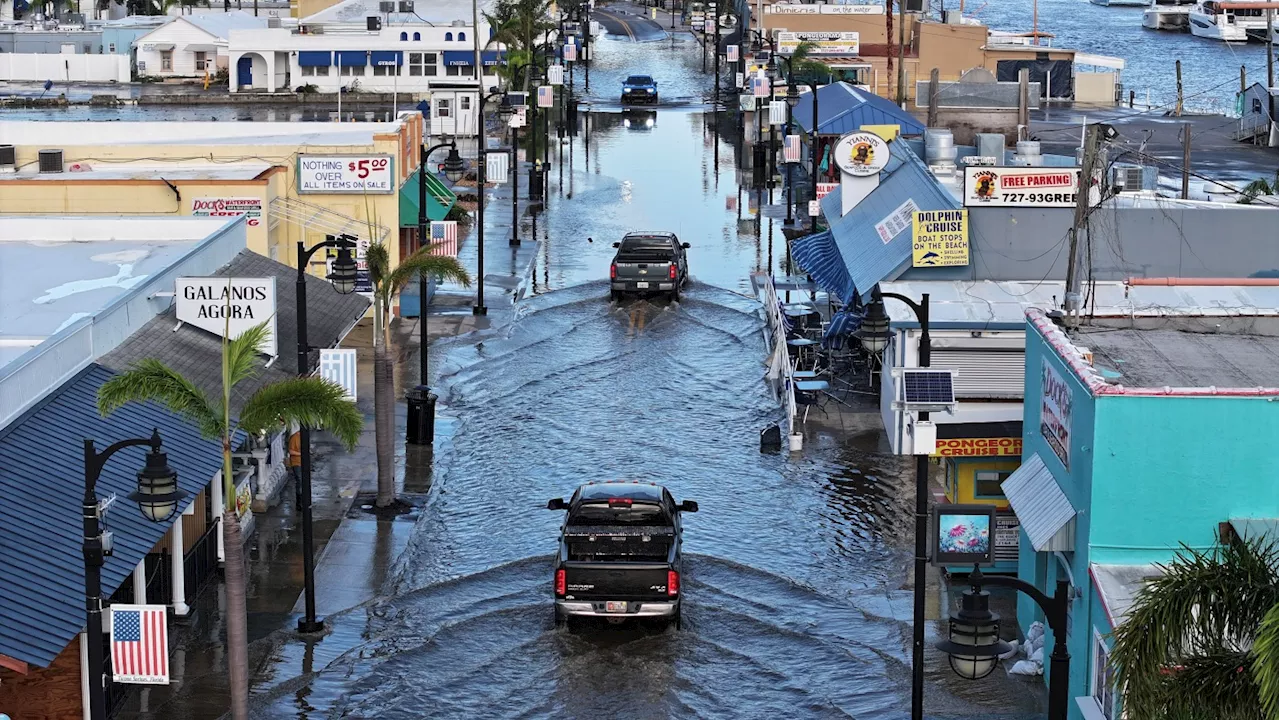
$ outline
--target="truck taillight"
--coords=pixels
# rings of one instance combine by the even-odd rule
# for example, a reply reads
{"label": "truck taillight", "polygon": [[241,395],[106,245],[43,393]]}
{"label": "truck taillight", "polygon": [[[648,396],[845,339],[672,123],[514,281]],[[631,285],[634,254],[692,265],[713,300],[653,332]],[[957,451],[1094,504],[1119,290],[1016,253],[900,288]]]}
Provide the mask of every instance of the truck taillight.
{"label": "truck taillight", "polygon": [[669,265],[669,279],[675,280],[677,276],[677,265],[673,263]]}
{"label": "truck taillight", "polygon": [[611,280],[617,278],[617,268],[616,263],[611,263],[610,270],[610,276]]}
{"label": "truck taillight", "polygon": [[668,573],[667,594],[670,596],[675,596],[679,594],[680,577],[678,572],[671,569]]}
{"label": "truck taillight", "polygon": [[566,571],[563,569],[557,569],[555,575],[555,594],[558,596],[564,596],[566,593]]}

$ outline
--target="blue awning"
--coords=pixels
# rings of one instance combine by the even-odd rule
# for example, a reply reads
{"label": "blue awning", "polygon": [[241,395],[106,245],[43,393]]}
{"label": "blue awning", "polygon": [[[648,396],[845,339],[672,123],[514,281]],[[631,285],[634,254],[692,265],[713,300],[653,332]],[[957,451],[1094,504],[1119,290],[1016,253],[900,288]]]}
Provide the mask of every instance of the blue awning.
{"label": "blue awning", "polygon": [[300,67],[329,67],[332,63],[332,51],[299,51],[298,56],[298,63]]}
{"label": "blue awning", "polygon": [[403,65],[403,54],[399,51],[371,51],[370,56],[372,66],[399,66]]}
{"label": "blue awning", "polygon": [[442,56],[443,64],[447,66],[474,66],[474,52],[470,51],[443,51]]}
{"label": "blue awning", "polygon": [[367,65],[368,51],[337,51],[338,66],[347,67],[360,67]]}
{"label": "blue awning", "polygon": [[846,309],[838,312],[833,316],[824,336],[824,346],[835,346],[840,344],[844,337],[856,332],[861,326],[864,316]]}
{"label": "blue awning", "polygon": [[482,51],[482,61],[484,66],[493,66],[505,62],[506,58],[505,55],[506,55],[505,51]]}
{"label": "blue awning", "polygon": [[795,239],[791,245],[792,258],[798,266],[806,271],[823,290],[837,297],[844,303],[848,304],[852,300],[854,286],[840,252],[836,247],[831,230]]}

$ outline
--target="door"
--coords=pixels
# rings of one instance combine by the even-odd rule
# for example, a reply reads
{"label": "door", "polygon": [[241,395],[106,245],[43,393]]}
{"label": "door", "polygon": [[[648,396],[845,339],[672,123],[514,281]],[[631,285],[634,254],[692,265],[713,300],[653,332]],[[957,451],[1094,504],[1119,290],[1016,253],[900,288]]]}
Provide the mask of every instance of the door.
{"label": "door", "polygon": [[237,67],[237,85],[241,88],[251,88],[253,85],[252,70],[252,57],[242,57],[238,60]]}
{"label": "door", "polygon": [[457,119],[453,111],[453,97],[438,97],[434,99],[435,109],[434,115],[439,123],[441,134],[456,135],[457,125]]}

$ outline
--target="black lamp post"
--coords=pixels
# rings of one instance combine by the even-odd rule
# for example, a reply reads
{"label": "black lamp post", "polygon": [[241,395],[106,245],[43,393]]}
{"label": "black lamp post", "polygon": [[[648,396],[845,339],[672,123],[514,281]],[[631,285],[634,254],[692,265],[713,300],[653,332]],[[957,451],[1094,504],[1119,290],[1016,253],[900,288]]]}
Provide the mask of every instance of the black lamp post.
{"label": "black lamp post", "polygon": [[[476,303],[473,307],[473,315],[480,316],[487,315],[487,308],[484,303],[484,221],[486,170],[486,149],[481,141],[478,151],[477,176],[477,296]],[[484,113],[485,105],[493,98],[503,94],[503,91],[496,91],[486,95],[481,95],[479,105],[479,122],[482,129],[484,124]],[[480,136],[483,141],[483,133]]]}
{"label": "black lamp post", "polygon": [[[358,276],[358,265],[352,251],[356,246],[355,237],[347,235],[330,236],[308,249],[302,241],[297,242],[298,264],[296,281],[297,327],[297,361],[299,378],[310,375],[309,346],[307,337],[306,288],[306,269],[312,256],[322,248],[338,248],[338,253],[328,277],[338,294],[354,293]],[[310,443],[308,425],[302,424],[299,429],[301,482],[302,486],[299,496],[302,516],[305,615],[297,621],[300,633],[314,633],[323,630],[323,622],[316,618],[312,503]]]}
{"label": "black lamp post", "polygon": [[129,439],[114,443],[98,454],[92,439],[84,438],[84,481],[85,491],[82,504],[83,538],[82,550],[85,566],[87,665],[89,680],[90,720],[106,720],[105,664],[102,621],[101,570],[112,550],[112,533],[103,526],[105,510],[96,498],[96,484],[105,465],[116,452],[125,448],[143,445],[150,445],[144,468],[137,473],[137,489],[127,497],[138,503],[143,514],[149,521],[158,523],[167,521],[177,512],[178,504],[187,494],[178,487],[177,473],[168,465],[157,427],[150,438]]}
{"label": "black lamp post", "polygon": [[[510,171],[513,185],[512,192],[512,231],[509,240],[509,246],[518,247],[521,243],[519,236],[518,213],[518,176],[519,176],[516,150],[518,134],[518,128],[510,127],[511,139],[511,164]],[[509,94],[504,94],[499,106],[499,117],[503,122],[508,124],[515,112]]]}
{"label": "black lamp post", "polygon": [[776,126],[772,121],[772,104],[774,100],[774,85],[779,76],[779,68],[774,51],[771,46],[770,57],[765,72],[769,82],[770,90],[768,101],[770,111],[769,126],[769,140],[767,178],[767,186],[770,191],[770,203],[772,203],[772,190],[775,186],[774,179],[776,172]]}
{"label": "black lamp post", "polygon": [[[922,719],[924,672],[925,591],[927,563],[929,455],[916,455],[915,557],[914,562],[912,675],[912,719]],[[911,307],[921,328],[918,367],[930,368],[931,342],[929,331],[929,294],[922,294],[920,303],[897,293],[882,293],[877,290],[874,294],[862,325],[856,334],[868,351],[878,356],[884,349],[890,337],[889,320],[884,310],[883,297],[896,299]],[[918,421],[929,420],[929,411],[918,411]]]}
{"label": "black lamp post", "polygon": [[1067,647],[1067,629],[1072,593],[1069,581],[1061,579],[1057,581],[1055,594],[1050,598],[1033,585],[1016,577],[984,576],[976,565],[968,579],[970,587],[962,596],[962,609],[950,616],[948,638],[934,646],[948,654],[951,667],[957,674],[968,679],[980,679],[993,671],[1001,656],[1012,648],[998,638],[999,616],[988,610],[989,595],[981,589],[986,585],[1010,587],[1031,597],[1041,609],[1054,636],[1054,647],[1050,657],[1048,720],[1065,720],[1068,716],[1068,692],[1070,657]]}
{"label": "black lamp post", "polygon": [[[789,82],[785,99],[787,107],[786,132],[790,132],[792,121],[792,111],[799,104],[800,98],[799,92],[791,72],[789,60],[787,66]],[[785,225],[789,227],[793,225],[794,221],[793,215],[794,203],[793,162],[786,162],[787,174],[786,180],[787,188],[787,198],[786,202],[787,210]]]}

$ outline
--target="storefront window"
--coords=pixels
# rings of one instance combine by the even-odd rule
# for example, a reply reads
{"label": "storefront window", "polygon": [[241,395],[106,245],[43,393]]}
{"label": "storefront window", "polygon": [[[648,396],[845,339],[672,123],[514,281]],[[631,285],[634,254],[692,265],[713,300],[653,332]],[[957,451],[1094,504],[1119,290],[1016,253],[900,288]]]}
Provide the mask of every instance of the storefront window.
{"label": "storefront window", "polygon": [[423,76],[430,77],[437,75],[437,53],[408,53],[409,76],[418,77]]}
{"label": "storefront window", "polygon": [[1001,499],[1006,498],[1001,487],[1001,483],[1013,473],[1006,471],[978,470],[974,472],[975,492],[975,497],[987,499]]}
{"label": "storefront window", "polygon": [[1116,700],[1114,688],[1115,684],[1114,672],[1109,663],[1109,653],[1102,637],[1095,632],[1094,637],[1095,643],[1094,648],[1092,690],[1092,696],[1098,705],[1103,717],[1107,720],[1115,720],[1118,715],[1115,711]]}

